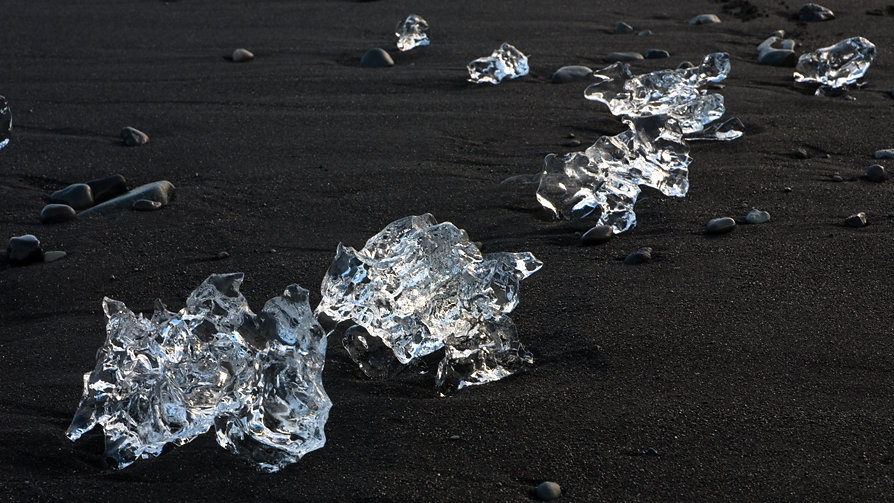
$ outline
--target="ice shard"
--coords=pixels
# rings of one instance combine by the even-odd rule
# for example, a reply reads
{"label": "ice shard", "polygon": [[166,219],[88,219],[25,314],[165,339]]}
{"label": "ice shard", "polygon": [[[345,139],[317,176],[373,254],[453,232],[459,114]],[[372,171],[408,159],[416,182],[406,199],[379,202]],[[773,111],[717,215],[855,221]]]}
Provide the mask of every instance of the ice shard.
{"label": "ice shard", "polygon": [[795,81],[821,84],[814,94],[829,96],[840,96],[846,94],[847,86],[854,84],[864,76],[876,55],[876,46],[868,40],[862,37],[854,37],[843,40],[832,46],[822,48],[812,52],[803,54],[799,58],[794,74]]}
{"label": "ice shard", "polygon": [[498,84],[505,78],[513,79],[529,74],[528,57],[511,44],[504,43],[488,57],[480,58],[470,62],[467,66],[470,75],[469,82]]}
{"label": "ice shard", "polygon": [[339,321],[350,320],[363,329],[353,328],[345,338],[345,344],[351,356],[370,377],[384,377],[395,372],[389,351],[401,365],[412,364],[422,357],[444,348],[445,354],[436,374],[436,386],[444,391],[501,379],[531,363],[532,358],[519,341],[513,322],[507,315],[517,306],[519,282],[540,269],[543,264],[529,252],[482,254],[465,232],[448,222],[438,224],[431,214],[403,218],[390,224],[372,238],[359,250],[339,244],[336,255],[322,283],[322,300],[316,311]]}
{"label": "ice shard", "polygon": [[106,341],[98,352],[96,369],[84,375],[84,395],[66,435],[73,441],[99,424],[104,429],[107,464],[122,469],[138,459],[159,455],[166,444],[183,445],[215,426],[218,444],[256,464],[262,471],[276,471],[326,443],[323,430],[331,403],[321,383],[326,337],[308,305],[306,290],[292,284],[282,296],[269,300],[259,315],[253,313],[239,290],[243,277],[242,273],[211,275],[189,296],[185,308],[174,314],[158,302],[151,319],[135,314],[120,302],[106,298],[102,304],[108,321]]}
{"label": "ice shard", "polygon": [[9,143],[9,138],[12,125],[12,119],[10,110],[6,98],[0,95],[0,150]]}
{"label": "ice shard", "polygon": [[429,26],[425,19],[415,14],[411,14],[404,20],[398,23],[395,29],[395,34],[398,38],[397,47],[402,52],[408,51],[417,47],[429,45],[430,43],[427,33]]}

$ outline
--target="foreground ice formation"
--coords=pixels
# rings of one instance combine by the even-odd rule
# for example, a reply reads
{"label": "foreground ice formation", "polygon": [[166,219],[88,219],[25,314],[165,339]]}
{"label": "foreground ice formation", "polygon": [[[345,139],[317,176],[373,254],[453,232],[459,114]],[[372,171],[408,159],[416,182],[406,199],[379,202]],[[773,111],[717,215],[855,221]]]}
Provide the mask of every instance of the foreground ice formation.
{"label": "foreground ice formation", "polygon": [[326,336],[308,305],[307,291],[293,284],[282,295],[269,300],[259,315],[253,313],[239,290],[243,277],[242,273],[211,275],[189,296],[185,308],[174,314],[158,302],[151,319],[135,314],[120,302],[105,298],[103,304],[107,320],[107,339],[98,352],[96,369],[84,376],[84,395],[66,435],[73,441],[98,424],[104,429],[107,463],[121,469],[141,458],[159,455],[166,444],[183,445],[215,426],[218,444],[256,464],[262,471],[276,471],[325,444],[324,429],[331,403],[320,381],[325,357]]}
{"label": "foreground ice formation", "polygon": [[0,150],[9,143],[9,137],[12,126],[11,112],[4,96],[0,96]]}
{"label": "foreground ice formation", "polygon": [[520,343],[514,323],[507,315],[518,305],[518,283],[540,269],[543,264],[529,252],[482,254],[464,231],[448,222],[438,224],[431,214],[403,218],[390,224],[372,238],[359,250],[339,244],[336,255],[322,283],[322,300],[316,311],[338,321],[351,320],[357,325],[345,333],[345,345],[350,355],[365,373],[372,377],[385,377],[394,373],[400,366],[415,363],[422,357],[444,348],[445,354],[437,369],[436,386],[445,391],[498,380],[530,364],[533,359]]}
{"label": "foreground ice formation", "polygon": [[428,46],[430,43],[427,33],[429,26],[427,22],[421,17],[415,14],[411,14],[404,20],[398,23],[395,29],[395,34],[398,38],[397,47],[400,51],[404,52],[420,46]]}
{"label": "foreground ice formation", "polygon": [[854,84],[864,76],[876,55],[876,46],[868,40],[862,37],[854,37],[843,40],[832,46],[822,48],[810,53],[801,54],[795,70],[794,77],[797,82],[805,82],[821,84],[815,95],[838,96],[846,93],[847,86]]}
{"label": "foreground ice formation", "polygon": [[470,75],[469,82],[498,84],[505,78],[514,79],[528,74],[529,70],[528,59],[524,54],[511,44],[504,43],[488,57],[480,58],[470,62],[467,66]]}

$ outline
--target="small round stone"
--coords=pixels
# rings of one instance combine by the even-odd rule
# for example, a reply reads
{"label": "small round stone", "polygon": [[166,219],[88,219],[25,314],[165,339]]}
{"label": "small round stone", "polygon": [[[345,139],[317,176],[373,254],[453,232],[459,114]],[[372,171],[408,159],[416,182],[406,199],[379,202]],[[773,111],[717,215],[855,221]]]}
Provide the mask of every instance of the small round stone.
{"label": "small round stone", "polygon": [[882,182],[887,181],[889,177],[887,173],[885,168],[880,165],[876,164],[868,167],[866,176],[870,181],[877,182]]}
{"label": "small round stone", "polygon": [[117,174],[88,181],[86,183],[91,188],[95,204],[99,204],[125,193],[128,191],[127,182],[123,175]]}
{"label": "small round stone", "polygon": [[615,29],[615,34],[625,34],[632,33],[635,29],[630,25],[623,22],[617,22]]}
{"label": "small round stone", "polygon": [[883,149],[877,150],[874,154],[874,158],[879,159],[894,159],[894,149]]}
{"label": "small round stone", "polygon": [[537,499],[543,501],[550,501],[559,498],[562,494],[560,485],[554,482],[546,481],[538,485],[535,491]]}
{"label": "small round stone", "polygon": [[644,30],[637,33],[637,36],[643,37],[652,35],[653,32],[650,30]]}
{"label": "small round stone", "polygon": [[758,57],[758,63],[762,65],[785,67],[792,67],[796,66],[798,60],[798,56],[793,50],[783,49],[774,49],[760,53]]}
{"label": "small round stone", "polygon": [[48,251],[43,253],[43,261],[48,263],[53,262],[60,259],[66,257],[67,253],[63,251]]}
{"label": "small round stone", "polygon": [[813,3],[809,3],[802,6],[797,13],[798,20],[802,22],[819,22],[834,19],[834,13],[829,9],[823,6]]}
{"label": "small round stone", "polygon": [[580,239],[583,245],[587,245],[602,244],[608,242],[613,237],[614,232],[611,226],[603,225],[598,225],[593,227],[583,234]]}
{"label": "small round stone", "polygon": [[788,193],[792,192],[793,189],[791,187],[787,186],[783,188],[783,192]]}
{"label": "small round stone", "polygon": [[62,204],[47,204],[42,210],[40,214],[40,221],[45,224],[66,222],[76,218],[77,214],[74,208],[68,205]]}
{"label": "small round stone", "polygon": [[53,192],[50,196],[51,203],[65,204],[77,210],[81,210],[91,207],[94,203],[94,199],[92,194],[92,190],[89,185],[80,183],[71,185],[60,190]]}
{"label": "small round stone", "polygon": [[593,73],[592,69],[586,66],[578,65],[574,65],[570,66],[565,66],[560,68],[554,72],[551,79],[553,83],[566,83],[585,79]]}
{"label": "small round stone", "polygon": [[613,52],[604,56],[603,60],[608,63],[621,62],[628,62],[633,61],[640,60],[644,59],[642,54],[635,52]]}
{"label": "small round stone", "polygon": [[848,227],[858,228],[863,227],[867,225],[867,218],[865,212],[860,212],[853,215],[848,216],[844,221],[844,225]]}
{"label": "small round stone", "polygon": [[720,23],[721,21],[717,15],[713,14],[703,14],[696,16],[689,21],[689,24],[693,25],[710,24]]}
{"label": "small round stone", "polygon": [[669,58],[670,55],[668,51],[659,49],[646,49],[642,54],[645,59],[662,59]]}
{"label": "small round stone", "polygon": [[8,246],[8,258],[11,265],[25,265],[43,260],[43,253],[40,242],[36,236],[29,234],[19,236],[15,236],[9,239]]}
{"label": "small round stone", "polygon": [[734,219],[730,217],[718,217],[720,218],[715,218],[709,221],[706,226],[706,233],[711,234],[720,234],[732,231],[735,227],[736,223]]}
{"label": "small round stone", "polygon": [[652,252],[654,250],[650,247],[642,247],[630,254],[625,258],[624,263],[628,265],[636,265],[651,261],[652,257]]}
{"label": "small round stone", "polygon": [[361,58],[360,66],[364,68],[369,68],[390,67],[394,65],[394,61],[388,52],[381,48],[374,48],[367,51]]}
{"label": "small round stone", "polygon": [[836,173],[832,175],[831,176],[831,181],[836,183],[843,182],[843,179],[840,174]]}
{"label": "small round stone", "polygon": [[746,216],[746,222],[750,224],[761,224],[770,221],[770,214],[766,211],[761,210],[757,209],[752,209]]}
{"label": "small round stone", "polygon": [[694,66],[693,62],[687,61],[682,61],[677,67],[677,69],[686,69],[693,68]]}
{"label": "small round stone", "polygon": [[809,154],[805,147],[799,147],[793,152],[793,156],[796,158],[801,159],[805,159],[809,158]]}
{"label": "small round stone", "polygon": [[147,199],[139,199],[134,202],[132,206],[133,210],[138,211],[155,211],[161,209],[163,205],[161,202]]}
{"label": "small round stone", "polygon": [[239,63],[240,62],[246,62],[250,61],[254,59],[254,54],[248,50],[244,48],[238,48],[233,51],[231,58],[233,62]]}
{"label": "small round stone", "polygon": [[221,259],[219,260],[225,259],[230,257],[230,253],[229,253],[226,251],[221,251],[216,255],[217,259]]}
{"label": "small round stone", "polygon": [[121,138],[126,146],[139,146],[148,143],[149,139],[148,135],[132,127],[124,127],[121,132]]}
{"label": "small round stone", "polygon": [[576,139],[572,139],[566,143],[566,146],[571,147],[578,147],[582,144],[581,143],[580,141]]}

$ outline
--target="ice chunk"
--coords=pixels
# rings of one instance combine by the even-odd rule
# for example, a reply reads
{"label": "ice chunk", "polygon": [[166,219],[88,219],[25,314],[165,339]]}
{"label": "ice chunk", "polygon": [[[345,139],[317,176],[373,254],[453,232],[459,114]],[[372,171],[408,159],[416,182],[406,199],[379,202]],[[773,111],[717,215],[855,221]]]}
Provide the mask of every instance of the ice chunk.
{"label": "ice chunk", "polygon": [[469,81],[476,83],[488,83],[496,85],[506,78],[514,79],[529,74],[528,58],[515,47],[507,43],[503,43],[500,48],[494,51],[491,56],[477,59],[467,65],[470,76]]}
{"label": "ice chunk", "polygon": [[807,82],[820,84],[815,95],[833,96],[845,94],[847,86],[851,85],[864,76],[876,55],[876,46],[868,40],[862,37],[854,37],[843,40],[832,46],[822,48],[810,53],[802,54],[799,59],[793,76],[797,82]]}
{"label": "ice chunk", "polygon": [[497,380],[518,370],[533,360],[520,343],[511,321],[507,315],[517,306],[519,282],[540,269],[543,264],[530,253],[494,253],[483,255],[462,230],[448,222],[438,224],[431,214],[398,219],[370,239],[360,251],[339,244],[337,253],[322,283],[322,300],[316,311],[339,321],[351,319],[367,332],[355,330],[345,337],[349,353],[367,375],[379,377],[392,373],[390,360],[383,357],[381,344],[387,346],[401,364],[409,364],[442,348],[447,348],[436,377],[436,385],[443,390]]}
{"label": "ice chunk", "polygon": [[97,425],[102,426],[106,440],[106,459],[112,467],[123,468],[141,458],[159,455],[167,442],[182,446],[215,425],[219,444],[249,459],[265,471],[276,471],[325,443],[323,430],[331,403],[321,384],[326,337],[309,307],[306,290],[292,284],[282,296],[269,300],[260,315],[254,315],[239,290],[243,277],[241,273],[209,276],[189,297],[185,308],[174,314],[158,302],[151,320],[133,313],[123,303],[106,298],[103,304],[108,321],[106,342],[98,352],[96,369],[84,376],[84,396],[66,435],[73,441]]}
{"label": "ice chunk", "polygon": [[421,17],[415,14],[411,14],[404,20],[398,23],[395,29],[395,34],[398,38],[397,47],[400,51],[404,52],[420,46],[428,46],[430,43],[427,33],[429,26],[427,22]]}
{"label": "ice chunk", "polygon": [[0,95],[0,150],[9,143],[9,137],[12,126],[12,119],[10,110],[6,98]]}

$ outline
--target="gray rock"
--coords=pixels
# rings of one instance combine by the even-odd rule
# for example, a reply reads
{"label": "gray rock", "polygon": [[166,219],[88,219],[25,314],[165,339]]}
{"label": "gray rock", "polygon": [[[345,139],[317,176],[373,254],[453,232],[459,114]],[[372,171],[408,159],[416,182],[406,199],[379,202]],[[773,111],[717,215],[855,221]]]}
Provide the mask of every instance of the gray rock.
{"label": "gray rock", "polygon": [[538,500],[545,501],[550,501],[559,498],[562,494],[560,485],[554,482],[546,481],[538,485],[535,491],[535,494]]}
{"label": "gray rock", "polygon": [[74,208],[68,205],[62,204],[49,204],[43,208],[40,214],[40,221],[45,224],[66,222],[76,218],[77,214]]}
{"label": "gray rock", "polygon": [[642,54],[645,59],[661,59],[668,58],[670,55],[668,51],[659,49],[646,49]]}
{"label": "gray rock", "polygon": [[783,192],[788,193],[792,192],[793,191],[792,187],[788,186],[786,186],[783,188]]}
{"label": "gray rock", "polygon": [[243,48],[236,48],[233,52],[231,57],[232,61],[237,63],[242,62],[246,62],[250,61],[254,59],[254,54],[248,50]]}
{"label": "gray rock", "polygon": [[77,210],[81,210],[93,206],[94,200],[91,187],[86,184],[79,183],[70,185],[63,189],[53,192],[50,196],[50,202],[53,203],[65,204]]}
{"label": "gray rock", "polygon": [[630,25],[623,22],[617,22],[615,29],[615,34],[625,34],[632,33],[635,29]]}
{"label": "gray rock", "polygon": [[127,193],[88,209],[80,213],[81,216],[101,215],[116,211],[132,208],[135,201],[142,199],[147,199],[153,201],[157,201],[165,206],[173,197],[175,187],[168,181],[163,180],[146,184],[135,188]]}
{"label": "gray rock", "polygon": [[804,5],[798,10],[797,17],[800,22],[819,22],[834,19],[834,14],[830,9],[814,3],[809,3]]}
{"label": "gray rock", "polygon": [[613,237],[614,233],[611,226],[603,225],[598,225],[593,227],[583,234],[580,239],[583,245],[587,245],[602,244],[608,242]]}
{"label": "gray rock", "polygon": [[644,59],[642,54],[635,52],[614,52],[608,54],[604,56],[603,60],[608,63],[621,62],[628,62],[633,61],[640,60]]}
{"label": "gray rock", "polygon": [[750,224],[760,224],[768,222],[771,218],[770,214],[766,211],[761,210],[757,209],[752,209],[746,216],[746,222]]}
{"label": "gray rock", "polygon": [[844,225],[848,227],[858,228],[863,227],[867,225],[867,217],[865,212],[861,212],[849,216],[844,220]]}
{"label": "gray rock", "polygon": [[877,150],[874,154],[874,158],[879,159],[894,159],[894,149],[883,149]]}
{"label": "gray rock", "polygon": [[643,37],[652,35],[653,32],[650,30],[644,30],[637,33],[637,36]]}
{"label": "gray rock", "polygon": [[566,83],[581,80],[587,78],[593,73],[592,69],[586,66],[578,65],[574,65],[572,66],[565,66],[560,68],[554,72],[551,79],[553,83]]}
{"label": "gray rock", "polygon": [[714,14],[703,14],[695,17],[690,20],[689,23],[691,25],[712,24],[721,22],[720,18]]}
{"label": "gray rock", "polygon": [[381,48],[374,48],[369,50],[362,56],[360,64],[362,68],[369,68],[390,67],[394,65],[394,61],[388,52]]}
{"label": "gray rock", "polygon": [[63,251],[48,251],[43,253],[43,261],[48,263],[53,262],[60,259],[65,257],[67,254]]}
{"label": "gray rock", "polygon": [[796,66],[798,60],[798,56],[793,50],[783,49],[774,49],[760,53],[758,57],[758,63],[762,65],[785,67],[792,67]]}
{"label": "gray rock", "polygon": [[124,176],[118,174],[113,175],[88,181],[85,183],[91,188],[95,205],[101,203],[125,193],[128,191],[127,184]]}
{"label": "gray rock", "polygon": [[683,61],[676,67],[679,69],[684,69],[693,68],[694,64],[692,62],[688,61]]}
{"label": "gray rock", "polygon": [[27,234],[20,236],[16,236],[9,239],[8,246],[8,258],[11,265],[25,265],[43,260],[43,252],[39,240],[33,235]]}
{"label": "gray rock", "polygon": [[837,183],[843,182],[843,177],[841,177],[841,175],[837,173],[836,173],[831,176],[831,181]]}
{"label": "gray rock", "polygon": [[866,176],[870,181],[877,182],[883,182],[888,180],[889,176],[883,166],[876,164],[868,167]]}
{"label": "gray rock", "polygon": [[718,217],[720,218],[715,218],[709,221],[706,226],[706,233],[711,234],[720,234],[732,231],[736,227],[736,223],[734,219],[730,217]]}
{"label": "gray rock", "polygon": [[149,139],[148,135],[132,127],[124,127],[121,131],[121,138],[126,146],[139,146],[148,143]]}
{"label": "gray rock", "polygon": [[576,139],[571,139],[573,140],[569,140],[566,144],[566,146],[571,147],[578,147],[582,144],[581,143],[580,141]]}
{"label": "gray rock", "polygon": [[795,158],[801,159],[805,159],[809,158],[809,154],[805,148],[804,147],[800,147],[795,150],[793,154]]}
{"label": "gray rock", "polygon": [[650,247],[642,247],[630,254],[625,258],[624,263],[628,265],[636,265],[651,261],[652,257],[652,252],[654,250]]}
{"label": "gray rock", "polygon": [[132,209],[136,211],[153,211],[161,209],[163,205],[161,202],[147,199],[138,199],[132,204]]}

